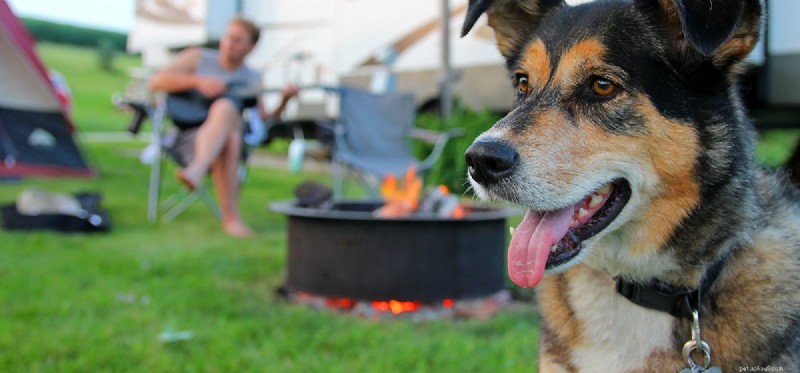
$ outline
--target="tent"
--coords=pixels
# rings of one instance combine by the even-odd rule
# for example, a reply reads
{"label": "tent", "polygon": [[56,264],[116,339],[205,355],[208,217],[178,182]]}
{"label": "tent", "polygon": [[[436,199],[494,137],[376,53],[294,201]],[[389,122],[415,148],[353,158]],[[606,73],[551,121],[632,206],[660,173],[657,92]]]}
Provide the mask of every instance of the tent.
{"label": "tent", "polygon": [[28,176],[75,176],[86,177],[94,175],[73,138],[74,127],[69,118],[63,102],[59,100],[47,71],[34,49],[35,42],[24,26],[13,13],[5,0],[0,0],[0,178]]}

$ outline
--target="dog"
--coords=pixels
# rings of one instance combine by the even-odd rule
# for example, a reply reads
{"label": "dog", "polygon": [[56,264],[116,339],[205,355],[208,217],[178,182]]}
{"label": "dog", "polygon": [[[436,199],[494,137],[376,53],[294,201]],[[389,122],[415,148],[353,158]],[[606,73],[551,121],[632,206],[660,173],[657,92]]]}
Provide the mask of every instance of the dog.
{"label": "dog", "polygon": [[800,371],[800,192],[781,174],[758,169],[754,161],[755,132],[740,98],[737,77],[744,69],[743,60],[756,44],[761,30],[762,4],[757,0],[673,0],[597,1],[569,7],[562,0],[470,0],[462,33],[466,35],[485,12],[507,66],[515,96],[511,111],[476,139],[465,152],[469,182],[479,199],[511,201],[528,209],[520,225],[513,231],[508,251],[508,275],[517,286],[534,287],[541,316],[539,372],[682,372]]}

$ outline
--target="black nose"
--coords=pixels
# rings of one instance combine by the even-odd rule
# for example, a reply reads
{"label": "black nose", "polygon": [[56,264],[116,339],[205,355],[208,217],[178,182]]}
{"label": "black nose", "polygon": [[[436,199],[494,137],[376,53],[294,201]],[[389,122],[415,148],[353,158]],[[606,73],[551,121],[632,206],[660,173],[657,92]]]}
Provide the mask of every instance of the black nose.
{"label": "black nose", "polygon": [[484,185],[491,185],[510,175],[519,158],[518,153],[510,146],[502,142],[490,141],[477,141],[470,146],[465,153],[465,157],[469,173],[473,180]]}

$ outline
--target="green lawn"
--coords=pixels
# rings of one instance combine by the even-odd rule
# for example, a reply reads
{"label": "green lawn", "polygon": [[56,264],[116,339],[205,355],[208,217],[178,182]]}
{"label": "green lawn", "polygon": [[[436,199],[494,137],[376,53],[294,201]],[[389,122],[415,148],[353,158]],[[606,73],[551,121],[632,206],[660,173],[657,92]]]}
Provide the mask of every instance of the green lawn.
{"label": "green lawn", "polygon": [[[27,186],[39,186],[53,191],[74,192],[84,190],[100,190],[115,225],[111,233],[94,235],[63,235],[52,233],[0,233],[0,372],[462,372],[532,372],[536,370],[537,318],[531,306],[508,308],[488,321],[450,320],[415,322],[405,320],[379,322],[331,312],[321,312],[286,303],[273,292],[284,278],[285,252],[285,218],[264,208],[269,201],[290,198],[294,187],[308,177],[328,183],[329,175],[293,174],[282,170],[254,168],[243,192],[243,215],[259,234],[243,240],[224,236],[206,208],[199,204],[173,222],[152,225],[145,222],[147,169],[135,157],[143,143],[85,144],[84,148],[99,174],[94,180],[33,179],[18,183],[0,183],[0,201],[10,202]],[[191,340],[172,343],[159,342],[159,334],[168,330],[193,332]]]}
{"label": "green lawn", "polygon": [[71,89],[73,97],[73,119],[79,131],[97,131],[104,132],[124,130],[130,118],[128,114],[116,110],[111,103],[111,93],[120,92],[124,90],[129,80],[129,73],[132,68],[140,66],[140,61],[138,57],[122,54],[118,55],[114,61],[114,70],[109,72],[101,70],[99,66],[97,53],[94,49],[54,44],[42,43],[36,48],[46,66],[50,69],[59,71],[66,79]]}

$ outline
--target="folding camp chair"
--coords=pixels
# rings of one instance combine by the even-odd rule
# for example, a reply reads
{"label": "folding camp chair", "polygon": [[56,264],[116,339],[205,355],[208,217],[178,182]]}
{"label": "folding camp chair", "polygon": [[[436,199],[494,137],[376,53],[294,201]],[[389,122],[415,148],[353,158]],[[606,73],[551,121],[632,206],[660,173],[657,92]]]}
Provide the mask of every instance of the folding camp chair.
{"label": "folding camp chair", "polygon": [[[147,217],[150,222],[157,222],[161,210],[161,217],[162,221],[171,221],[184,211],[196,201],[201,200],[219,220],[221,215],[220,210],[214,198],[210,194],[207,180],[192,191],[181,188],[179,192],[161,201],[160,196],[164,160],[169,159],[181,167],[187,166],[174,148],[176,138],[180,135],[180,129],[171,125],[165,98],[161,97],[152,104],[121,99],[117,99],[116,105],[124,105],[133,109],[134,119],[127,129],[134,134],[138,133],[143,119],[150,118],[152,123],[152,135],[151,144],[143,151],[142,160],[151,164],[148,192],[148,208]],[[255,97],[244,101],[243,117],[245,121],[245,129],[241,161],[239,165],[238,176],[241,185],[247,177],[247,159],[253,148],[262,143],[268,131],[257,112]]]}
{"label": "folding camp chair", "polygon": [[[463,136],[463,131],[457,129],[446,132],[435,132],[414,128],[415,118],[415,101],[412,93],[396,93],[376,94],[350,87],[339,87],[337,91],[340,99],[340,107],[339,120],[334,131],[335,139],[332,161],[332,168],[334,183],[334,193],[336,197],[342,197],[344,190],[345,173],[353,175],[371,196],[377,196],[380,182],[390,174],[397,176],[403,175],[412,165],[418,174],[426,173],[439,158],[446,144],[452,137]],[[409,139],[421,140],[433,145],[433,149],[427,157],[421,161],[414,157],[411,150]]]}

